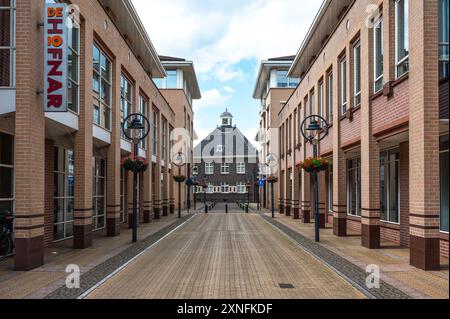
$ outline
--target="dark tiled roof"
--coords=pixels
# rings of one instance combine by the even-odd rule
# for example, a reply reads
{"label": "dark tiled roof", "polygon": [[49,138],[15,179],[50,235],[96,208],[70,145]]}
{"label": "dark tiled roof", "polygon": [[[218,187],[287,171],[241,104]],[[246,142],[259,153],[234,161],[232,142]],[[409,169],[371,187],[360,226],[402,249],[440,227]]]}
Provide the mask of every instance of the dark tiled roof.
{"label": "dark tiled roof", "polygon": [[271,58],[267,60],[270,61],[276,61],[280,60],[285,61],[293,61],[295,59],[295,55],[289,55],[291,56],[286,56]]}
{"label": "dark tiled roof", "polygon": [[185,62],[186,60],[186,59],[174,57],[159,55],[159,59],[162,61],[168,61]]}

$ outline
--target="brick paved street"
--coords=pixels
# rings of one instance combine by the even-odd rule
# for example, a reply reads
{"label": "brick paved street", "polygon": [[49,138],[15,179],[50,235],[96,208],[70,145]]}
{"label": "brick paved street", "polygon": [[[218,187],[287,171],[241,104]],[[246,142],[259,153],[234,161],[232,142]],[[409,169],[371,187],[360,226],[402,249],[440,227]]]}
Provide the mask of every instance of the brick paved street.
{"label": "brick paved street", "polygon": [[[232,205],[229,215],[221,214],[217,208],[207,215],[201,214],[195,216],[184,225],[151,249],[128,265],[125,269],[108,280],[102,285],[89,294],[88,298],[196,298],[204,299],[229,298],[362,298],[366,297],[329,268],[305,251],[296,243],[278,231],[257,214],[242,214]],[[281,289],[279,284],[291,284],[295,288]]]}

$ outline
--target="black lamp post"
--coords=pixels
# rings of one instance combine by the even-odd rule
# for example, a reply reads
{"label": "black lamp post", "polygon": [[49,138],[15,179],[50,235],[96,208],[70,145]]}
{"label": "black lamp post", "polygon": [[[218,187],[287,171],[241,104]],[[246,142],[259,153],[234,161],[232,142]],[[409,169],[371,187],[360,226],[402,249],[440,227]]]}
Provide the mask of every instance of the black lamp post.
{"label": "black lamp post", "polygon": [[271,186],[271,208],[272,218],[275,218],[274,189],[274,184],[278,182],[278,179],[274,176],[272,176],[272,168],[276,168],[278,166],[279,160],[278,162],[278,157],[274,154],[268,154],[266,157],[266,161],[265,165],[266,169],[266,182],[270,184]]}
{"label": "black lamp post", "polygon": [[[187,189],[187,203],[188,215],[191,207],[190,193],[190,190],[193,185],[195,185],[194,178],[195,175],[198,175],[199,170],[198,166],[193,166],[191,169],[190,174],[191,176],[187,179],[186,183]],[[194,210],[196,209],[195,206],[195,190],[194,193]]]}
{"label": "black lamp post", "polygon": [[185,166],[186,164],[186,160],[184,155],[182,152],[178,152],[172,162],[174,165],[178,167],[178,175],[176,179],[176,181],[178,184],[178,218],[181,218],[181,183],[183,183],[181,172],[181,167]]}
{"label": "black lamp post", "polygon": [[[307,142],[311,143],[313,146],[313,157],[316,158],[318,157],[318,152],[317,148],[320,141],[324,139],[328,134],[328,124],[326,120],[322,117],[318,115],[312,115],[305,118],[302,123],[301,128],[301,133]],[[315,241],[320,242],[319,218],[318,201],[318,182],[317,171],[313,169],[313,181],[314,203],[315,232]],[[306,124],[310,121],[307,127]]]}
{"label": "black lamp post", "polygon": [[206,199],[207,199],[206,195],[208,187],[207,182],[207,175],[205,175],[207,174],[203,175],[204,191],[204,206],[205,214],[209,213],[208,212],[208,209]]}
{"label": "black lamp post", "polygon": [[[135,159],[138,155],[138,148],[139,142],[145,139],[148,135],[150,131],[150,124],[148,119],[143,114],[137,113],[133,113],[128,116],[121,125],[123,133],[128,139],[133,141],[134,148],[133,149],[133,155]],[[138,180],[137,182],[138,175],[138,171],[133,171],[133,201],[132,224],[132,241],[137,243],[137,226],[138,222],[137,211],[137,192]]]}

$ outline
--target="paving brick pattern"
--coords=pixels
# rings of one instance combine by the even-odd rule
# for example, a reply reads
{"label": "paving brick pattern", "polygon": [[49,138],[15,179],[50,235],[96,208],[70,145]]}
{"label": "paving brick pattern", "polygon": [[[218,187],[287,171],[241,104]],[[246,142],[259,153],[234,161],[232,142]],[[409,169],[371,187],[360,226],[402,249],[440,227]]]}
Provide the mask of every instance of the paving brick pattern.
{"label": "paving brick pattern", "polygon": [[194,216],[195,215],[187,215],[158,231],[113,257],[95,267],[81,276],[80,281],[80,289],[69,289],[64,286],[56,290],[44,298],[47,299],[73,299],[77,298],[94,286],[123,265],[168,234],[175,229]]}
{"label": "paving brick pattern", "polygon": [[390,285],[383,281],[380,282],[380,289],[369,289],[366,285],[366,279],[368,275],[365,270],[352,263],[335,253],[295,231],[287,226],[265,215],[261,215],[264,219],[296,242],[301,245],[301,247],[322,261],[346,279],[359,290],[370,298],[383,299],[408,299],[411,297],[398,289]]}

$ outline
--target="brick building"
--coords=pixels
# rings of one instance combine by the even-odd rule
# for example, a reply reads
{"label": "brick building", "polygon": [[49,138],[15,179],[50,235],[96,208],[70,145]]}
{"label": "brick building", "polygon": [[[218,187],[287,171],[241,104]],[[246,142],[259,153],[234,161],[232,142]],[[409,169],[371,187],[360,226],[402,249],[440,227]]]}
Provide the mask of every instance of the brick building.
{"label": "brick building", "polygon": [[194,148],[194,163],[198,168],[198,174],[195,178],[207,188],[197,187],[196,192],[198,201],[203,201],[206,191],[206,201],[212,201],[221,202],[225,199],[229,202],[245,201],[256,202],[257,198],[257,186],[254,184],[257,179],[258,171],[258,153],[256,149],[235,125],[233,127],[233,115],[227,111],[220,114],[219,123],[216,129],[212,132]]}
{"label": "brick building", "polygon": [[280,212],[307,221],[313,209],[311,175],[296,168],[298,163],[312,156],[312,147],[301,135],[299,127],[305,117],[312,114],[322,115],[329,123],[328,135],[319,145],[319,155],[333,161],[333,169],[319,174],[319,200],[320,226],[325,227],[325,220],[332,224],[335,236],[346,236],[349,228],[361,234],[361,244],[370,249],[378,249],[382,240],[391,241],[410,248],[410,261],[413,266],[426,270],[439,269],[441,256],[448,257],[448,182],[449,178],[448,141],[449,11],[448,0],[421,1],[405,0],[325,0],[290,68],[288,76],[302,79],[279,112],[279,153],[280,162],[278,187]]}
{"label": "brick building", "polygon": [[[92,232],[104,230],[106,236],[118,236],[122,227],[129,227],[132,202],[132,175],[121,168],[121,160],[132,152],[132,144],[122,133],[121,124],[127,115],[136,112],[146,115],[150,122],[150,135],[139,144],[139,155],[145,157],[151,165],[147,171],[139,175],[138,204],[140,222],[147,223],[173,212],[175,203],[169,149],[172,144],[168,138],[177,126],[178,110],[170,106],[171,92],[161,92],[152,79],[165,78],[167,73],[130,0],[75,0],[70,2],[80,15],[72,14],[68,31],[68,111],[60,113],[44,112],[44,0],[6,0],[0,2],[1,41],[0,46],[0,208],[14,212],[15,266],[16,270],[30,270],[44,263],[43,249],[56,241],[72,239],[74,248],[81,249],[92,246]],[[198,86],[189,85],[184,91],[193,98],[199,97]],[[191,133],[193,115],[191,110],[189,127]],[[196,78],[191,70],[190,78]]]}

